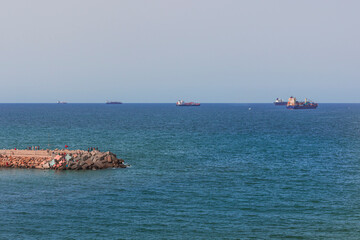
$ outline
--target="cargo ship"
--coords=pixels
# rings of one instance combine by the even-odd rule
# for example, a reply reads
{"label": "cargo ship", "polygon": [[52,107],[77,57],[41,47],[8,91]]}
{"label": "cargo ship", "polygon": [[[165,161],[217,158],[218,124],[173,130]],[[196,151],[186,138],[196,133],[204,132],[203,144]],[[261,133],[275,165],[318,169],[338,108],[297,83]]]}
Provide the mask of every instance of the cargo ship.
{"label": "cargo ship", "polygon": [[57,101],[57,104],[67,104],[67,102],[65,101]]}
{"label": "cargo ship", "polygon": [[288,101],[287,105],[287,109],[316,109],[318,107],[318,103],[316,103],[305,98],[305,100],[304,102],[300,102],[296,100],[296,98],[291,96]]}
{"label": "cargo ship", "polygon": [[176,106],[200,106],[200,103],[190,102],[185,102],[182,100],[178,100],[176,104]]}
{"label": "cargo ship", "polygon": [[106,101],[106,104],[122,104],[122,102],[116,101]]}
{"label": "cargo ship", "polygon": [[280,98],[276,98],[275,103],[274,101],[274,105],[279,106],[287,105],[287,102],[284,101]]}

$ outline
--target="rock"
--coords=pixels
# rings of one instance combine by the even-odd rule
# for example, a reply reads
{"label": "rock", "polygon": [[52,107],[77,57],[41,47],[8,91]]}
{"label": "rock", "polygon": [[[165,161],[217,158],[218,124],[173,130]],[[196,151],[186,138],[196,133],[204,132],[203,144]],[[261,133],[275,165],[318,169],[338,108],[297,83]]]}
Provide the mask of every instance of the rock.
{"label": "rock", "polygon": [[102,169],[104,168],[104,164],[102,162],[98,161],[93,164],[97,167],[97,168]]}
{"label": "rock", "polygon": [[76,165],[76,162],[74,162],[70,161],[69,163],[68,161],[68,166],[70,167]]}
{"label": "rock", "polygon": [[102,159],[103,161],[106,155],[102,153],[102,154],[99,155],[99,160],[101,161]]}
{"label": "rock", "polygon": [[[55,169],[60,170],[67,169],[71,170],[86,169],[98,169],[118,167],[123,168],[128,167],[124,163],[124,159],[118,159],[115,154],[110,152],[102,153],[104,152],[94,151],[90,153],[86,151],[76,150],[78,151],[66,151],[68,155],[73,157],[71,159],[67,156],[68,161],[65,161],[64,156],[62,155],[64,151],[43,150],[43,155],[39,154],[34,156],[33,150],[29,150],[29,155],[21,154],[23,155],[12,155],[6,156],[4,153],[0,154],[0,168],[25,168],[48,169]],[[56,156],[57,160],[52,161]],[[41,153],[40,151],[35,153]],[[50,167],[50,162],[52,163]]]}
{"label": "rock", "polygon": [[111,163],[105,162],[107,163],[103,164],[104,167],[102,167],[106,169],[107,168],[112,168],[113,166],[113,164]]}
{"label": "rock", "polygon": [[112,161],[116,161],[117,159],[116,155],[112,154],[114,155],[110,155],[112,160]]}
{"label": "rock", "polygon": [[86,164],[90,166],[94,163],[91,159],[89,159],[85,161]]}
{"label": "rock", "polygon": [[97,162],[99,160],[97,156],[93,156],[91,159],[93,163]]}
{"label": "rock", "polygon": [[60,170],[65,170],[66,166],[62,165],[64,166],[61,166],[57,169]]}
{"label": "rock", "polygon": [[83,167],[79,164],[76,166],[76,170],[81,170],[82,168]]}

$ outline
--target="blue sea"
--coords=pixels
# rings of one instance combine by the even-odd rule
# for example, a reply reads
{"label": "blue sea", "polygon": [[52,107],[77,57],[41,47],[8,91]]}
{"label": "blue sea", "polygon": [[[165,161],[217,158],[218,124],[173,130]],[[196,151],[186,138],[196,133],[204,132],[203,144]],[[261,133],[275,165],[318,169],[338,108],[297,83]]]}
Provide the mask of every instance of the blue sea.
{"label": "blue sea", "polygon": [[16,169],[0,169],[0,239],[337,239],[360,239],[360,104],[320,104],[317,110],[288,110],[283,107],[270,104],[203,104],[199,107],[177,107],[173,104],[127,104],[117,105],[95,104],[0,104],[0,148],[22,148],[38,145],[43,148],[63,148],[66,143],[72,149],[85,149],[96,147],[103,151],[112,151],[132,166],[126,169],[111,169],[92,171],[67,171]]}

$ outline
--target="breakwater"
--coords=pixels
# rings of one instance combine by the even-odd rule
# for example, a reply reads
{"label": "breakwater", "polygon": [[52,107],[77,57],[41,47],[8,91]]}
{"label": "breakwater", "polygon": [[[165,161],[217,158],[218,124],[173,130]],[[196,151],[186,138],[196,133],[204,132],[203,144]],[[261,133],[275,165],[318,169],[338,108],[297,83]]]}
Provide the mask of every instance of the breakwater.
{"label": "breakwater", "polygon": [[67,170],[93,170],[109,168],[125,168],[129,165],[124,164],[124,160],[119,158],[114,154],[110,152],[91,151],[75,150],[0,150],[0,168],[29,168],[44,169]]}

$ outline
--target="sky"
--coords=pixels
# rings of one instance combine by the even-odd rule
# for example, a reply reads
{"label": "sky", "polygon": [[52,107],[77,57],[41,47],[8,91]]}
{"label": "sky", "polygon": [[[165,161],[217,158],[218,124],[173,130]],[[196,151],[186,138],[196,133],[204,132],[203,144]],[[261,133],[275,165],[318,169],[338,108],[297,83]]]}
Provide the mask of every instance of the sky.
{"label": "sky", "polygon": [[306,97],[318,102],[360,102],[360,1],[342,0],[303,0],[299,1],[283,0],[195,0],[52,0],[17,0],[13,1],[0,1],[0,103],[40,103],[60,100],[77,103],[94,103],[109,100],[133,103],[172,103],[180,99],[205,103],[228,103],[271,102],[278,97],[286,99],[292,94],[301,100]]}

